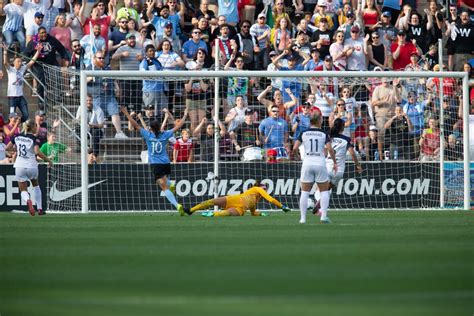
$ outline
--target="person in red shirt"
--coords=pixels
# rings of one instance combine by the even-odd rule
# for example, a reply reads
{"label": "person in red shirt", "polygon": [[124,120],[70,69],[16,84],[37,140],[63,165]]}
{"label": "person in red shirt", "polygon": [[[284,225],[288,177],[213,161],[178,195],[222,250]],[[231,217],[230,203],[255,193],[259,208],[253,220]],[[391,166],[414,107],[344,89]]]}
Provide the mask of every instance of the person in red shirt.
{"label": "person in red shirt", "polygon": [[173,153],[173,161],[174,163],[181,162],[192,162],[194,158],[193,149],[194,149],[194,145],[191,139],[190,138],[190,132],[188,129],[184,129],[182,132],[181,138],[177,139],[176,143],[174,144]]}
{"label": "person in red shirt", "polygon": [[105,16],[101,16],[101,10],[99,7],[100,2],[95,3],[92,10],[90,17],[86,18],[83,16],[81,16],[81,22],[83,26],[83,31],[84,35],[90,34],[91,28],[96,25],[101,25],[101,36],[105,39],[106,47],[108,44],[108,39],[110,24],[114,25],[116,16],[116,0],[114,0],[109,2],[109,15]]}
{"label": "person in red shirt", "polygon": [[406,40],[406,35],[405,31],[401,30],[397,34],[397,41],[394,41],[391,46],[391,50],[393,59],[393,70],[403,70],[410,62],[410,57],[413,53],[418,53],[419,56],[423,55],[421,49],[416,45],[416,41],[408,42]]}

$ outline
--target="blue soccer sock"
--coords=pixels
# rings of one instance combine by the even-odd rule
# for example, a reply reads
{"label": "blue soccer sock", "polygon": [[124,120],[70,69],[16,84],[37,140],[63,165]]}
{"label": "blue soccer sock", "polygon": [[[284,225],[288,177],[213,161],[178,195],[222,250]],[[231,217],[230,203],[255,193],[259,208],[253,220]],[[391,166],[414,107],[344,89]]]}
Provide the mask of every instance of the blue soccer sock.
{"label": "blue soccer sock", "polygon": [[176,208],[177,208],[178,203],[173,193],[168,189],[165,191],[165,195],[169,202]]}

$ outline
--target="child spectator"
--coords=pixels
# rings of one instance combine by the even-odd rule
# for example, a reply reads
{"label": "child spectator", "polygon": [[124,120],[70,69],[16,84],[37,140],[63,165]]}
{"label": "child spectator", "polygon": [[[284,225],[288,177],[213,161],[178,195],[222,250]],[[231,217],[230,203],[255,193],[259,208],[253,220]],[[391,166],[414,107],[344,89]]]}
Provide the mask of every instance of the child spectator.
{"label": "child spectator", "polygon": [[56,140],[56,134],[51,132],[50,132],[47,137],[47,142],[42,145],[40,149],[40,151],[44,154],[51,160],[55,163],[59,162],[59,154],[63,153],[67,153],[71,151],[71,149],[67,146],[61,143],[57,143]]}
{"label": "child spectator", "polygon": [[176,142],[173,147],[173,163],[182,162],[193,162],[194,158],[193,150],[194,146],[192,139],[190,139],[190,133],[189,129],[184,129],[181,134],[181,138],[178,138]]}

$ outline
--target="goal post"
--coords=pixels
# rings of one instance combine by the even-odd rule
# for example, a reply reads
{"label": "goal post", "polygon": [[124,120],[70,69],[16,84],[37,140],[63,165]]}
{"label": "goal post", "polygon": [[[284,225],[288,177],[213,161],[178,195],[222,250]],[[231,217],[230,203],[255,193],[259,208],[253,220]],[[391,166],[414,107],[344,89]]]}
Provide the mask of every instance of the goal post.
{"label": "goal post", "polygon": [[[350,71],[338,72],[304,72],[296,71],[274,72],[250,71],[164,71],[154,72],[129,71],[88,71],[84,70],[80,72],[80,93],[77,97],[80,102],[83,117],[87,117],[86,99],[87,95],[87,78],[108,78],[112,80],[168,80],[182,83],[186,80],[204,78],[210,81],[213,90],[210,94],[213,102],[219,98],[219,89],[227,88],[221,84],[216,87],[212,85],[213,80],[224,82],[230,77],[249,78],[291,79],[308,87],[312,81],[325,80],[337,80],[339,85],[354,86],[371,83],[367,78],[399,78],[408,79],[453,78],[462,80],[463,120],[462,119],[463,155],[462,167],[456,167],[458,174],[462,168],[462,192],[457,188],[457,194],[462,197],[462,206],[455,205],[464,209],[470,209],[470,195],[469,114],[468,75],[462,72],[357,72]],[[220,193],[238,192],[251,184],[248,179],[266,180],[259,177],[271,174],[277,177],[271,182],[274,192],[287,191],[297,198],[300,161],[289,161],[269,164],[264,161],[245,162],[238,160],[223,161],[216,158],[212,164],[200,163],[190,163],[189,166],[179,165],[182,174],[195,174],[200,171],[200,176],[187,182],[179,183],[177,189],[184,200],[187,192],[200,193],[190,201],[184,201],[187,205],[195,203],[206,198],[211,190]],[[363,208],[365,204],[359,202],[365,198],[360,193],[372,192],[372,196],[366,197],[366,201],[373,200],[371,205],[379,205],[384,208],[383,203],[378,204],[378,190],[390,193],[392,189],[401,191],[400,203],[391,198],[393,208],[411,208],[410,204],[414,202],[414,198],[404,198],[403,194],[408,191],[412,192],[423,190],[423,172],[436,172],[436,163],[441,170],[441,162],[423,163],[413,161],[404,163],[392,161],[377,164],[371,161],[366,163],[369,167],[367,173],[377,170],[377,175],[415,171],[421,173],[419,187],[408,188],[404,183],[385,181],[381,187],[375,187],[373,181],[364,179],[368,174],[358,176],[361,180],[357,183],[349,179],[335,188],[336,193],[347,198],[337,200],[338,208],[351,209],[353,204]],[[91,170],[104,170],[110,167],[105,163],[88,168],[88,133],[86,120],[81,120],[80,172],[81,200],[80,204],[82,212],[90,212],[90,185],[96,185],[101,179],[95,179],[91,182]],[[146,177],[151,178],[152,174],[137,160],[129,165],[121,164],[119,168],[127,175],[133,170],[138,170],[136,176],[140,178]],[[429,203],[414,203],[414,208],[438,208],[442,206],[442,197],[445,193],[444,181],[437,180],[440,199],[436,203],[431,195]],[[94,193],[92,199],[101,199],[104,206],[108,203],[117,203],[106,195],[119,188],[111,186],[98,194]],[[238,190],[223,190],[223,180],[230,187],[238,184],[232,183],[238,176],[242,179]],[[297,208],[293,197],[281,202]],[[214,123],[214,131],[218,134],[217,119],[223,121],[225,117],[219,116]],[[147,201],[145,208],[138,209],[153,210],[153,203]],[[134,210],[132,203],[124,206],[123,210]],[[347,172],[355,174],[349,161]],[[350,193],[357,190],[357,197],[352,200]],[[225,175],[232,175],[233,179],[221,180]],[[264,107],[253,101],[252,108]],[[150,195],[159,194],[159,190],[154,188]],[[113,206],[110,210],[121,210],[120,206]],[[215,155],[222,155],[216,145]],[[291,177],[294,182],[282,182]],[[205,180],[210,176],[215,176],[212,180]],[[260,122],[265,117],[259,117]],[[220,140],[216,137],[216,144]],[[200,192],[207,191],[206,195]],[[266,110],[260,110],[265,114]],[[408,168],[403,170],[401,166]]]}

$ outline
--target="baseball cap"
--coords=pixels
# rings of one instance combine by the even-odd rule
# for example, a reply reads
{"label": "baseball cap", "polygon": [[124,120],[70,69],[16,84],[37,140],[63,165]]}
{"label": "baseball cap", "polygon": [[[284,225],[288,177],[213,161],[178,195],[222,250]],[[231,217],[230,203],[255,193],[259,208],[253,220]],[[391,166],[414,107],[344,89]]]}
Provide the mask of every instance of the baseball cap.
{"label": "baseball cap", "polygon": [[38,116],[44,116],[45,114],[45,112],[41,110],[39,110],[35,112],[35,115]]}
{"label": "baseball cap", "polygon": [[397,35],[406,35],[405,31],[403,30],[398,30]]}
{"label": "baseball cap", "polygon": [[307,101],[303,103],[303,106],[306,107],[312,107],[312,104],[309,102]]}
{"label": "baseball cap", "polygon": [[9,117],[10,119],[19,117],[19,115],[15,112],[13,112],[9,114]]}
{"label": "baseball cap", "polygon": [[311,53],[316,52],[320,53],[318,52],[320,52],[316,47],[312,47],[314,48],[311,48]]}
{"label": "baseball cap", "polygon": [[276,51],[270,51],[269,56],[271,57],[272,56],[276,56],[277,55]]}
{"label": "baseball cap", "polygon": [[132,37],[135,38],[136,37],[135,34],[131,33],[128,33],[125,38],[128,39]]}
{"label": "baseball cap", "polygon": [[382,16],[391,17],[392,16],[390,11],[387,11],[383,12]]}
{"label": "baseball cap", "polygon": [[263,13],[260,13],[258,16],[258,18],[264,17],[265,19],[266,17],[267,16]]}
{"label": "baseball cap", "polygon": [[173,27],[173,26],[172,22],[168,21],[169,22],[166,22],[164,26],[165,26],[165,28],[169,27]]}
{"label": "baseball cap", "polygon": [[326,55],[324,58],[325,61],[332,61],[332,57],[330,55]]}
{"label": "baseball cap", "polygon": [[318,0],[317,5],[318,6],[327,6],[327,4],[325,0]]}
{"label": "baseball cap", "polygon": [[299,30],[296,35],[297,36],[302,35],[300,34],[306,35],[308,34],[304,31],[300,30]]}
{"label": "baseball cap", "polygon": [[356,25],[355,25],[351,27],[351,32],[359,32],[360,30],[358,26]]}
{"label": "baseball cap", "polygon": [[372,131],[378,131],[378,128],[374,125],[370,125],[369,130]]}
{"label": "baseball cap", "polygon": [[289,61],[296,60],[296,56],[295,56],[292,54],[289,55],[285,58]]}
{"label": "baseball cap", "polygon": [[251,109],[247,108],[245,111],[245,115],[251,115],[255,112]]}
{"label": "baseball cap", "polygon": [[419,57],[419,55],[417,51],[413,51],[410,55],[411,56],[415,56]]}
{"label": "baseball cap", "polygon": [[35,18],[40,17],[44,17],[44,14],[41,12],[36,12],[34,15]]}

